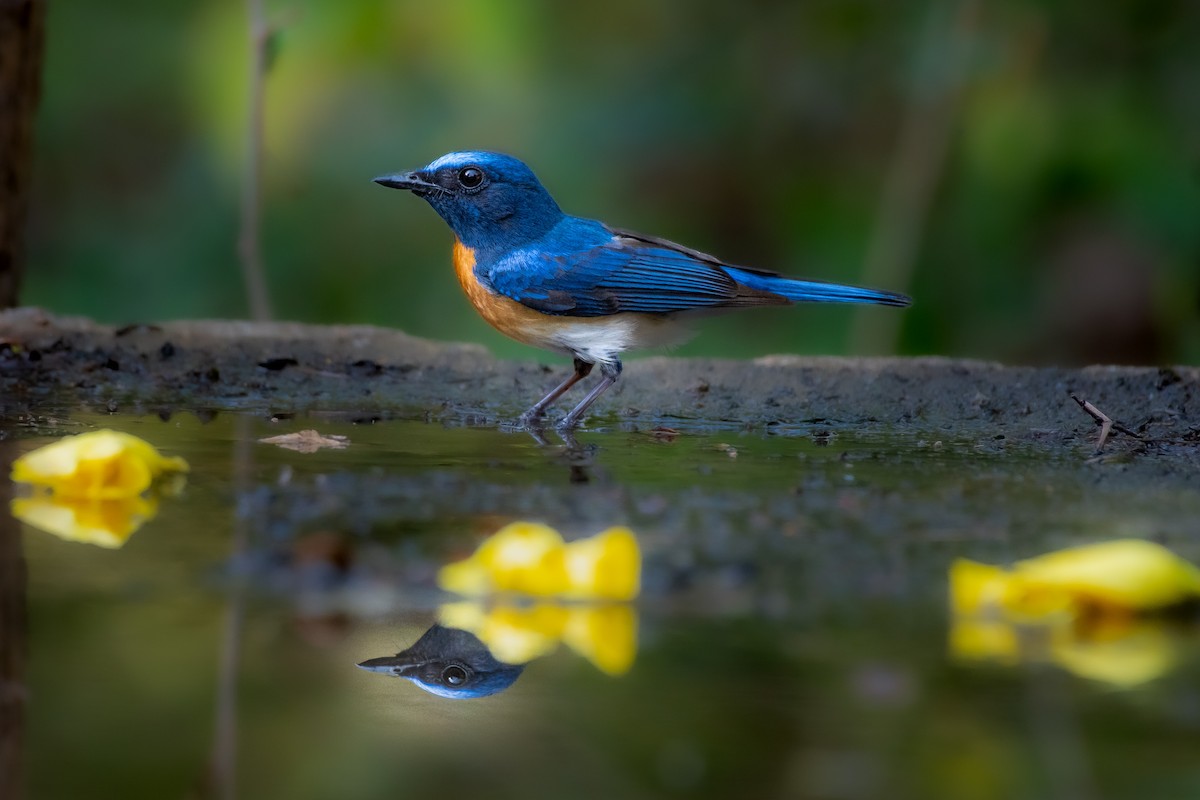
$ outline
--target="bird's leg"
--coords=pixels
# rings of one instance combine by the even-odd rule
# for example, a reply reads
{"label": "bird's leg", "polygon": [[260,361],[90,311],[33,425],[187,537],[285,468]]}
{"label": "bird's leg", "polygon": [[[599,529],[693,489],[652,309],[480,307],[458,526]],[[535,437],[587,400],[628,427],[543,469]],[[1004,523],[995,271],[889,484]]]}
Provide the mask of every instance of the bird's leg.
{"label": "bird's leg", "polygon": [[580,380],[589,375],[594,365],[578,358],[574,358],[574,373],[557,386],[520,416],[519,424],[526,425],[542,417],[546,408]]}
{"label": "bird's leg", "polygon": [[563,430],[574,428],[587,410],[606,390],[614,384],[621,373],[622,367],[620,360],[615,360],[601,363],[601,371],[602,377],[600,381],[577,406],[556,425],[556,429]]}

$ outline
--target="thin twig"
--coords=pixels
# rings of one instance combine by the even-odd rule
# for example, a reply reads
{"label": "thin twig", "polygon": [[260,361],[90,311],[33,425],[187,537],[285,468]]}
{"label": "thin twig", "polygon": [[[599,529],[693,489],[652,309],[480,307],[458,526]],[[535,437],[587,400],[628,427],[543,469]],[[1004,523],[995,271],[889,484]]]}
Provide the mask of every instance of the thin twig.
{"label": "thin twig", "polygon": [[1093,404],[1073,393],[1070,396],[1084,411],[1090,415],[1101,428],[1100,434],[1096,448],[1097,454],[1102,450],[1112,430],[1138,440],[1143,439],[1140,435],[1113,420]]}
{"label": "thin twig", "polygon": [[241,228],[238,245],[238,250],[252,318],[257,321],[268,321],[272,315],[261,248],[262,161],[263,157],[265,77],[268,68],[269,46],[272,33],[266,21],[262,0],[247,0],[251,52],[249,82],[249,102],[247,128],[247,158],[243,182]]}

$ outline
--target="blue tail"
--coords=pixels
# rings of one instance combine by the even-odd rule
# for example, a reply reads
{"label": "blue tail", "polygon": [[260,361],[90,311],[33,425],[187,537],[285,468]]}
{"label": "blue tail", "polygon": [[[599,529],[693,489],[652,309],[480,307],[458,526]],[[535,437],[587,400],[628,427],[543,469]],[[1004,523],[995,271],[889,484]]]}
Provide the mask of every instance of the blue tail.
{"label": "blue tail", "polygon": [[861,303],[902,307],[911,305],[910,298],[902,294],[880,290],[824,282],[795,279],[725,266],[724,271],[741,284],[757,290],[768,292],[782,296],[793,302]]}

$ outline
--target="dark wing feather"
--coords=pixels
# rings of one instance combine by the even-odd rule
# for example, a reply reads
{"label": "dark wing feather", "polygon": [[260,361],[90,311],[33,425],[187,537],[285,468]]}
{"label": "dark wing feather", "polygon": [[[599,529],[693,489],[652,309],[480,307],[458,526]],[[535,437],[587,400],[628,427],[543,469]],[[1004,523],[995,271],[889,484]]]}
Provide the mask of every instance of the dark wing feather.
{"label": "dark wing feather", "polygon": [[548,314],[590,317],[624,313],[658,313],[726,307],[785,304],[790,301],[779,295],[741,285],[723,269],[721,263],[712,257],[665,240],[614,230],[613,240],[576,252],[541,256],[538,263],[493,272],[488,276],[493,289],[529,307]]}
{"label": "dark wing feather", "polygon": [[702,251],[695,250],[666,239],[643,234],[624,229],[609,227],[613,234],[621,238],[634,240],[638,242],[671,250],[687,255],[698,261],[706,262],[718,267],[732,267],[740,271],[749,273],[763,277],[789,279],[787,275],[771,270],[730,264]]}

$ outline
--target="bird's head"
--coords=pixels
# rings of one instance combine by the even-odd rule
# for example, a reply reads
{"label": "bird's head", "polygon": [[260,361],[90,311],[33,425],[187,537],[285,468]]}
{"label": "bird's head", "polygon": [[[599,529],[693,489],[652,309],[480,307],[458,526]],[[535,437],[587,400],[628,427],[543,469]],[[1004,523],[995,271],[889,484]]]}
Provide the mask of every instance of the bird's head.
{"label": "bird's head", "polygon": [[470,248],[503,250],[519,247],[542,236],[559,222],[564,214],[527,165],[512,156],[487,151],[465,151],[446,154],[419,170],[377,177],[373,181],[388,187],[408,190],[425,199],[449,225],[460,240]]}
{"label": "bird's head", "polygon": [[394,656],[374,658],[357,665],[369,671],[405,678],[430,693],[453,699],[478,698],[498,693],[510,687],[523,671],[525,665],[515,665],[498,661],[482,641],[469,632],[435,624],[412,646]]}

